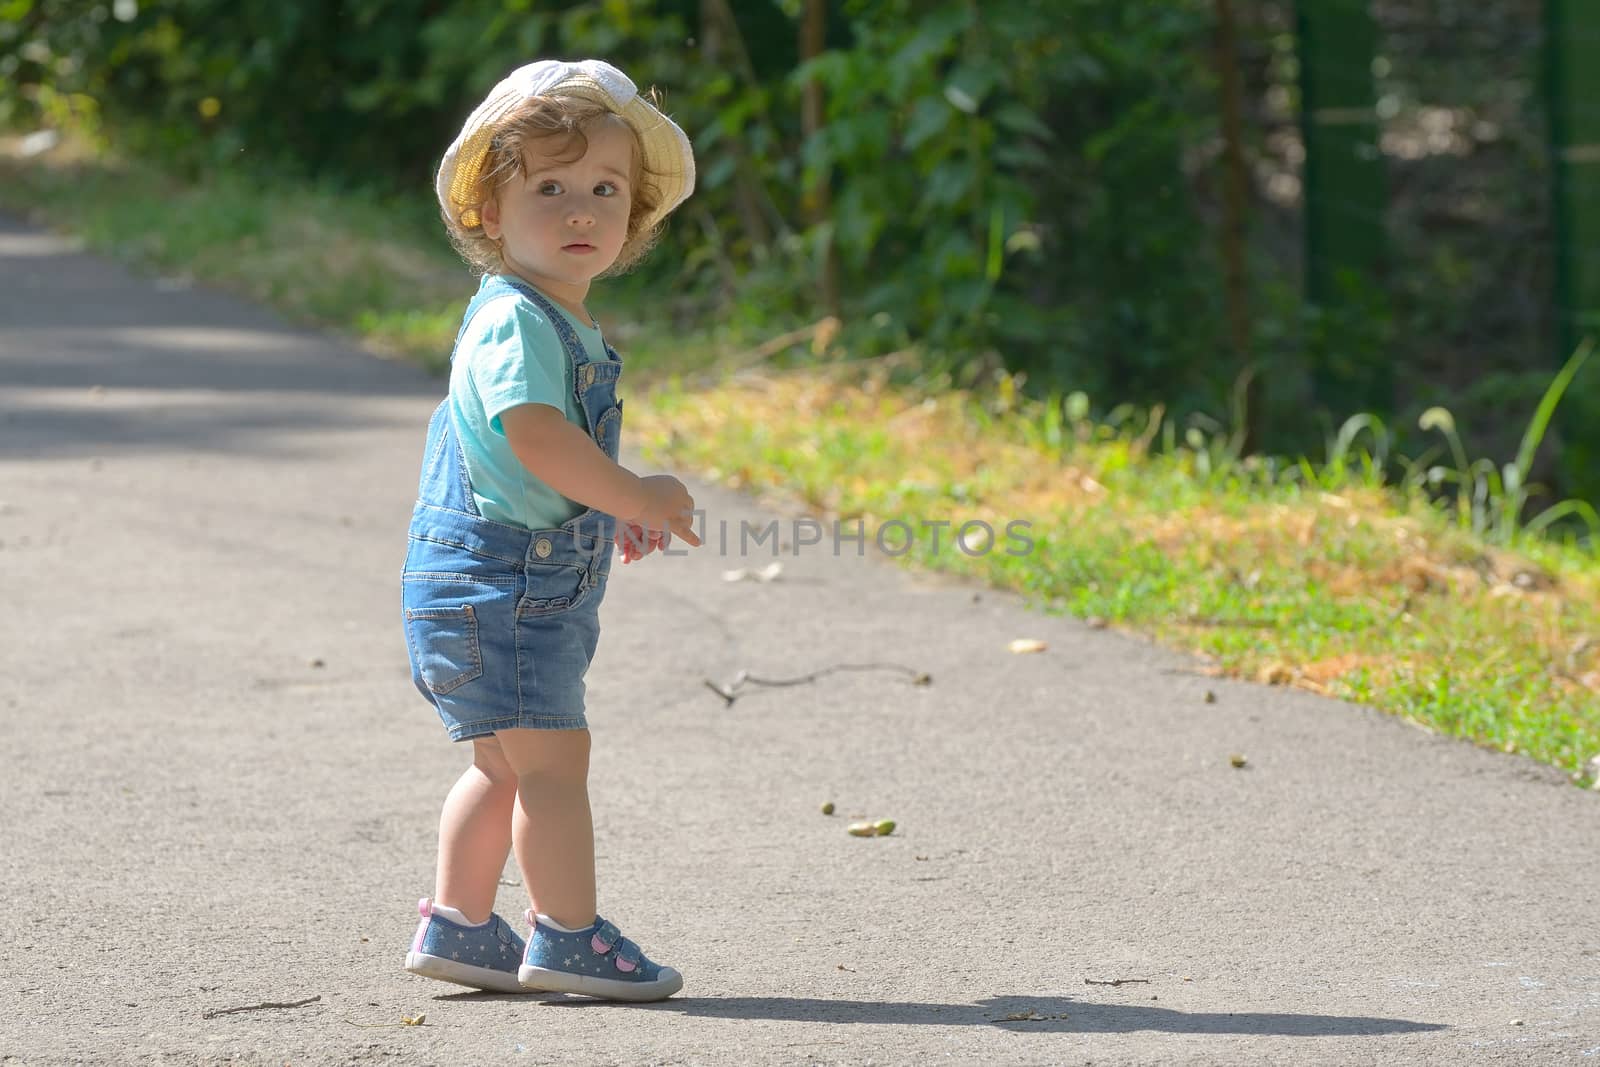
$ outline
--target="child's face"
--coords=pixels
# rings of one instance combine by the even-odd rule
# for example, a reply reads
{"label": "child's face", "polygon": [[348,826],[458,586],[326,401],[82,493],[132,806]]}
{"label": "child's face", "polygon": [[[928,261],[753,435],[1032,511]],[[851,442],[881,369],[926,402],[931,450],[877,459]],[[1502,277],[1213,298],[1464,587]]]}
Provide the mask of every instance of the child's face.
{"label": "child's face", "polygon": [[562,302],[582,302],[591,280],[615,262],[625,242],[632,197],[634,139],[624,125],[615,119],[599,123],[585,131],[589,147],[581,159],[568,163],[529,153],[524,174],[500,186],[482,209],[483,230],[489,238],[500,241],[501,252],[509,268]]}

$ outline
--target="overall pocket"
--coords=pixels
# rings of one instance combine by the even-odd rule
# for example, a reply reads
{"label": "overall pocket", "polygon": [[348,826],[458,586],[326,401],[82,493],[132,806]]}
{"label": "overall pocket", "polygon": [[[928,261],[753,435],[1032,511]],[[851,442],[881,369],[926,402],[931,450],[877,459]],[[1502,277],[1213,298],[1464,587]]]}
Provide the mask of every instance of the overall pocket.
{"label": "overall pocket", "polygon": [[481,676],[483,672],[476,614],[471,603],[452,607],[407,608],[404,614],[413,667],[431,692],[444,695]]}
{"label": "overall pocket", "polygon": [[594,439],[604,453],[614,461],[618,458],[620,446],[622,419],[622,401],[618,400],[616,404],[602,414],[595,426]]}
{"label": "overall pocket", "polygon": [[581,604],[587,599],[590,587],[586,570],[571,563],[528,566],[526,591],[517,604],[517,616],[522,617],[552,615],[567,611]]}

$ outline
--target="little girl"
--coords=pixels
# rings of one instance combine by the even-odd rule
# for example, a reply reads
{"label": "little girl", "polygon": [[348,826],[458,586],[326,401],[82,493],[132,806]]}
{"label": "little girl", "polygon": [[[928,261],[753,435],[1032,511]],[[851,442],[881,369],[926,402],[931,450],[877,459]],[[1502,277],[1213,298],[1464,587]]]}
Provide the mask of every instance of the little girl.
{"label": "little girl", "polygon": [[[502,80],[467,120],[439,168],[435,187],[452,241],[483,278],[454,343],[449,391],[430,423],[403,576],[404,621],[414,679],[455,741],[472,741],[474,761],[443,802],[434,898],[420,901],[421,920],[405,966],[414,973],[483,989],[557,991],[624,1000],[659,1000],[682,988],[680,973],[654,963],[596,911],[593,829],[586,784],[590,753],[583,680],[598,642],[598,618],[614,544],[627,563],[666,546],[673,535],[697,547],[690,493],[672,476],[639,477],[617,464],[622,405],[615,393],[622,365],[583,306],[592,278],[631,266],[648,249],[663,219],[693,191],[694,161],[686,135],[611,65],[591,61],[529,63]],[[493,909],[499,877],[512,847],[532,902],[526,943]]]}

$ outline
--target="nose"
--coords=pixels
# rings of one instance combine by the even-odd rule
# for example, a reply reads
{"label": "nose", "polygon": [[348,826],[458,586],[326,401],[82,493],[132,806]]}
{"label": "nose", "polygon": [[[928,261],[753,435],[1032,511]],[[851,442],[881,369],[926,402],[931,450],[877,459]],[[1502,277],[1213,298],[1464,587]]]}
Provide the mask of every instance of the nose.
{"label": "nose", "polygon": [[591,228],[595,223],[595,214],[586,207],[576,207],[567,214],[567,223],[571,228],[582,229]]}

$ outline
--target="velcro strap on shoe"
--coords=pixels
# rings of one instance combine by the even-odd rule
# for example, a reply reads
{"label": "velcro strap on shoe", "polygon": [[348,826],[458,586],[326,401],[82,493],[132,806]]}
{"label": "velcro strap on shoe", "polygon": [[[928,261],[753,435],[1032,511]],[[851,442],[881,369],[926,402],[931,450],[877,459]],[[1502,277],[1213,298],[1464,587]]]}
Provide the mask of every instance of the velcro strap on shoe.
{"label": "velcro strap on shoe", "polygon": [[602,921],[591,937],[591,948],[598,955],[606,955],[621,939],[620,930],[612,923],[608,921]]}
{"label": "velcro strap on shoe", "polygon": [[638,946],[630,940],[623,938],[613,959],[617,970],[623,973],[631,973],[638,969],[642,954]]}

